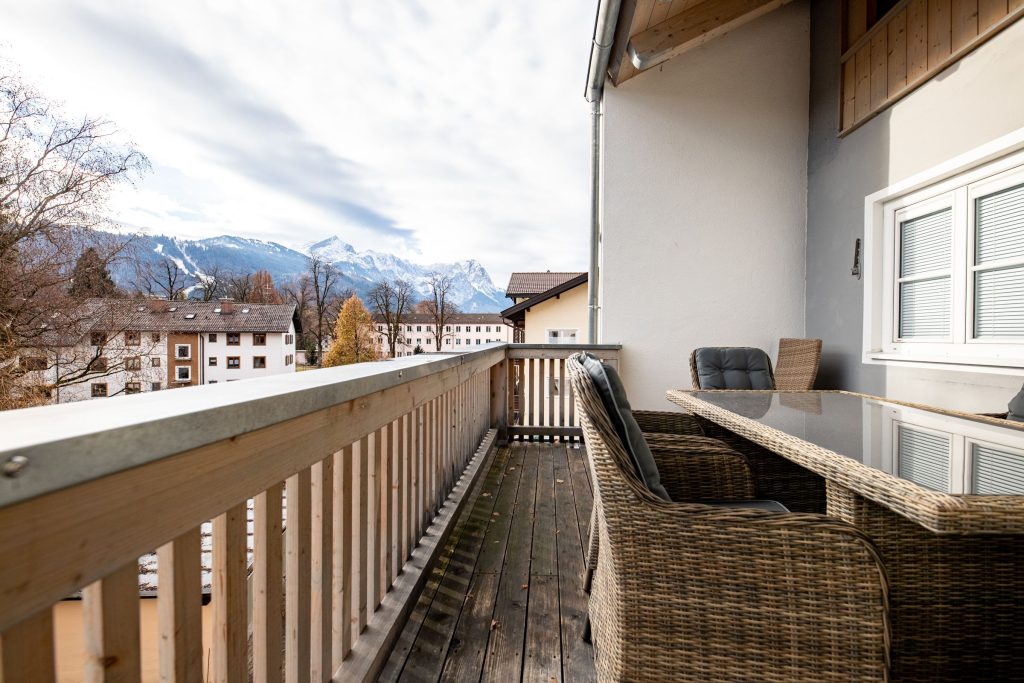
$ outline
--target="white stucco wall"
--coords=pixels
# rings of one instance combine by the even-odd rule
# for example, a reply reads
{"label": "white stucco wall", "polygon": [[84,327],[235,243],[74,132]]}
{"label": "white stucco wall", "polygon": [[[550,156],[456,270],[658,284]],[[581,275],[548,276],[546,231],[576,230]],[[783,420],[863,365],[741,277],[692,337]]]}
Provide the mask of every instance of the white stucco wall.
{"label": "white stucco wall", "polygon": [[775,355],[778,338],[804,334],[804,269],[809,69],[809,11],[806,2],[798,0],[726,35],[605,92],[601,342],[623,344],[621,365],[632,403],[643,408],[666,409],[665,389],[689,387],[688,355],[698,346],[724,345],[761,347]]}
{"label": "white stucco wall", "polygon": [[807,334],[824,338],[825,357],[819,377],[827,387],[851,389],[967,411],[1003,411],[1024,380],[1020,372],[971,372],[922,367],[867,365],[862,362],[864,283],[849,276],[855,238],[864,237],[865,197],[947,161],[1024,126],[1024,21],[1019,21],[844,138],[835,136],[838,93],[838,6],[831,3],[815,3],[813,21],[813,53],[815,61],[811,97],[807,271]]}
{"label": "white stucco wall", "polygon": [[577,329],[577,343],[586,343],[588,331],[587,304],[587,285],[583,284],[530,308],[525,314],[524,342],[532,344],[548,344],[548,331],[552,329]]}
{"label": "white stucco wall", "polygon": [[[217,333],[217,341],[209,342],[209,333],[201,334],[201,366],[200,370],[204,384],[217,383],[259,377],[295,371],[295,361],[286,366],[285,359],[287,355],[295,355],[295,338],[294,325],[291,325],[289,333],[292,339],[292,344],[285,344],[285,333],[267,333],[265,346],[254,346],[252,333],[240,333],[239,345],[228,346],[226,333]],[[239,356],[241,366],[237,369],[228,369],[226,360],[230,356]],[[257,356],[266,356],[266,368],[260,369],[253,368],[253,359]],[[217,366],[210,367],[208,360],[212,357],[217,357]]]}

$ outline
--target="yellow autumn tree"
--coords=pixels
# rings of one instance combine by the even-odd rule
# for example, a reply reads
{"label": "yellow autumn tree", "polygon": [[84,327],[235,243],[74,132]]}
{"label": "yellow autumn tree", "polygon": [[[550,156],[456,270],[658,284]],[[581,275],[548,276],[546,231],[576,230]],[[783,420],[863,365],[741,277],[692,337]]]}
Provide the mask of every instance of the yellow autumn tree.
{"label": "yellow autumn tree", "polygon": [[372,317],[359,297],[353,294],[344,303],[338,316],[334,333],[334,340],[324,356],[323,367],[344,365],[380,359]]}

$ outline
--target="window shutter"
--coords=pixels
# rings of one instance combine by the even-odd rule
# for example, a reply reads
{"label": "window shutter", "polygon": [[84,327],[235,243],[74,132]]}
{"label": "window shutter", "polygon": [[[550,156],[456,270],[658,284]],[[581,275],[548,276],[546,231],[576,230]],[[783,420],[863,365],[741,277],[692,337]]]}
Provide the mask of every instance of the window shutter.
{"label": "window shutter", "polygon": [[983,495],[1019,495],[1024,493],[1024,457],[978,444],[973,444],[972,449],[973,457],[972,482],[971,493]]}
{"label": "window shutter", "polygon": [[950,334],[951,314],[952,208],[945,208],[939,211],[900,222],[899,303],[899,337],[904,338],[923,338],[946,337]]}
{"label": "window shutter", "polygon": [[974,334],[975,338],[992,337],[1024,337],[1024,263],[1018,262],[1024,259],[1024,184],[977,198],[975,204],[975,266],[982,266],[1000,261],[999,267],[990,269],[978,268],[974,276]]}
{"label": "window shutter", "polygon": [[903,425],[898,425],[898,475],[928,489],[945,492],[949,492],[949,466],[951,447],[951,440],[949,436],[914,429]]}

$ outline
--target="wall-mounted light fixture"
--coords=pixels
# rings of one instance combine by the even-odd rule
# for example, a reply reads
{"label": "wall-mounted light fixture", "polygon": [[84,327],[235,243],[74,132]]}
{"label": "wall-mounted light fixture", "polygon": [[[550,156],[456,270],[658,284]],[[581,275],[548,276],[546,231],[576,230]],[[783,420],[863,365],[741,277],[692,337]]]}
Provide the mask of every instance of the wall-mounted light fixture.
{"label": "wall-mounted light fixture", "polygon": [[853,263],[851,271],[851,275],[855,277],[859,280],[861,279],[861,239],[857,238],[855,241]]}

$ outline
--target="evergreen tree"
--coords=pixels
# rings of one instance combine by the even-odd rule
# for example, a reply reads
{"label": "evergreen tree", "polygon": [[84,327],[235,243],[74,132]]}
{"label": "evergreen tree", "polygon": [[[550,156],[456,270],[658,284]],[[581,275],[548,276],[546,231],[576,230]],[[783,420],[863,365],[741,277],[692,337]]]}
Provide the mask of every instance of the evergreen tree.
{"label": "evergreen tree", "polygon": [[378,360],[379,354],[372,317],[359,297],[354,294],[346,300],[339,313],[335,327],[334,340],[324,356],[322,365],[326,367]]}
{"label": "evergreen tree", "polygon": [[81,254],[77,260],[73,269],[69,292],[72,296],[84,298],[91,297],[98,297],[103,298],[115,296],[117,292],[117,286],[113,281],[106,264],[94,247],[88,247]]}

